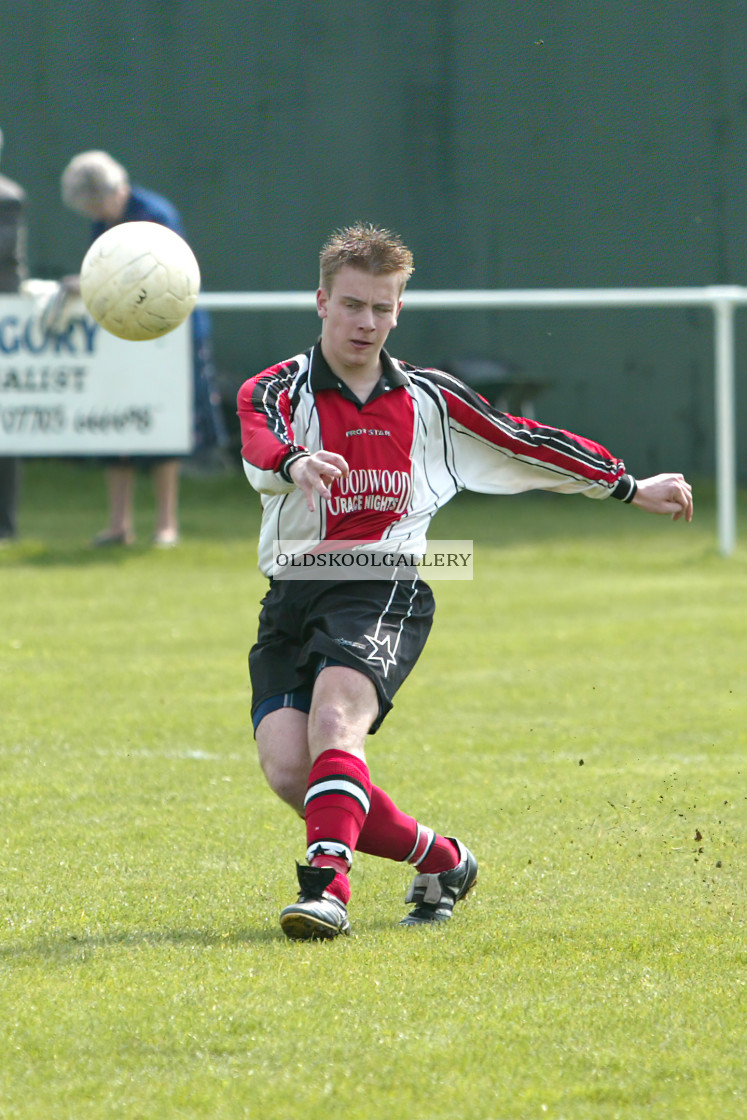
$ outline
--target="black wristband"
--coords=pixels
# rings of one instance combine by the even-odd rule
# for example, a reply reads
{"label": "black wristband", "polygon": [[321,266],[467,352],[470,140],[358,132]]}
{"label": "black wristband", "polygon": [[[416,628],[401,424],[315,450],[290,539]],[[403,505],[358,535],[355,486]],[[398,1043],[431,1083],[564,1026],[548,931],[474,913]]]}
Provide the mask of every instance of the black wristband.
{"label": "black wristband", "polygon": [[293,481],[289,473],[289,467],[299,458],[310,455],[306,449],[296,447],[292,447],[285,455],[277,471],[283,479],[289,483]]}
{"label": "black wristband", "polygon": [[632,501],[636,494],[638,486],[634,476],[625,473],[618,481],[612,492],[611,496],[628,504]]}

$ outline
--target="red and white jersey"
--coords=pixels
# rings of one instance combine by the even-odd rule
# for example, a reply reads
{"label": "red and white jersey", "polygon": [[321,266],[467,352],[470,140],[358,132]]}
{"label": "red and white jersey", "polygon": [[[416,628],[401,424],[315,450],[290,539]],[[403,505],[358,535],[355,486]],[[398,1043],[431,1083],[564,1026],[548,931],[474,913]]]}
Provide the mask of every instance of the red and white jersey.
{"label": "red and white jersey", "polygon": [[[631,498],[636,484],[621,461],[599,444],[565,431],[499,412],[469,387],[445,372],[414,367],[382,353],[383,376],[363,405],[329,367],[318,344],[305,353],[270,368],[244,383],[238,395],[244,469],[249,481],[262,497],[263,515],[259,545],[259,567],[268,576],[272,570],[273,541],[390,541],[409,554],[424,555],[428,526],[436,511],[462,489],[505,495],[538,489],[583,494],[593,498]],[[313,513],[285,469],[298,452],[322,449],[341,454],[350,466],[349,476],[333,482],[331,500],[319,500]]]}

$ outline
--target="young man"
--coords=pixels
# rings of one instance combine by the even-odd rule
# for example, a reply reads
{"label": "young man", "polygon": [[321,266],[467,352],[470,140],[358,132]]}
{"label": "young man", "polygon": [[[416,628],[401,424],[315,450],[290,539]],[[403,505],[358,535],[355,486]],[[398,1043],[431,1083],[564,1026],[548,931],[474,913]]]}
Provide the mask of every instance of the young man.
{"label": "young man", "polygon": [[[397,236],[367,224],[336,231],[321,251],[317,308],[322,325],[320,341],[305,353],[270,368],[242,385],[238,398],[244,468],[250,482],[263,498],[259,561],[264,574],[273,575],[273,541],[302,541],[308,554],[339,542],[375,542],[417,556],[424,554],[427,527],[436,510],[462,488],[504,494],[536,489],[617,498],[648,511],[692,519],[692,492],[681,474],[665,474],[638,481],[604,447],[570,433],[500,413],[453,376],[394,360],[383,347],[401,311],[403,291],[413,269],[412,255]],[[376,731],[425,644],[433,616],[433,596],[427,584],[412,569],[393,581],[272,579],[261,609],[258,637],[249,657],[253,697],[252,711],[260,762],[271,789],[305,817],[308,866],[298,866],[299,898],[279,915],[283,931],[293,939],[330,938],[348,932],[349,871],[356,850],[415,865],[418,872],[405,899],[415,905],[400,924],[415,925],[446,920],[477,879],[477,860],[459,840],[443,837],[402,811],[371,780],[365,754],[366,735]]]}

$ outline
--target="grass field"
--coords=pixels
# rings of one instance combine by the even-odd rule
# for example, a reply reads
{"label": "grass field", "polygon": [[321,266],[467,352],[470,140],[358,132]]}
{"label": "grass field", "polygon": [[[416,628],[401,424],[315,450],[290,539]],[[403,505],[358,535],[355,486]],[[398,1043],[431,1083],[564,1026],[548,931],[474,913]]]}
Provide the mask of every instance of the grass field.
{"label": "grass field", "polygon": [[[460,498],[438,517],[433,537],[475,538],[475,581],[436,584],[437,620],[429,646],[368,753],[374,779],[423,821],[468,843],[482,864],[477,888],[444,928],[399,929],[408,874],[404,868],[360,855],[353,870],[352,937],[332,943],[289,943],[278,930],[277,911],[295,897],[294,860],[306,850],[302,825],[263,786],[251,740],[246,662],[264,582],[254,568],[258,502],[241,476],[184,480],[182,510],[184,542],[176,551],[95,552],[85,543],[103,525],[103,480],[97,470],[37,462],[27,469],[20,543],[0,552],[0,1118],[223,1118],[361,1120],[674,1120],[741,1120],[747,1113],[747,947],[745,943],[747,781],[747,561],[744,546],[728,561],[716,555],[712,493],[696,488],[696,520],[689,526],[653,518],[616,503],[536,495],[510,499]],[[144,543],[150,532],[150,495],[143,481],[138,528]]]}

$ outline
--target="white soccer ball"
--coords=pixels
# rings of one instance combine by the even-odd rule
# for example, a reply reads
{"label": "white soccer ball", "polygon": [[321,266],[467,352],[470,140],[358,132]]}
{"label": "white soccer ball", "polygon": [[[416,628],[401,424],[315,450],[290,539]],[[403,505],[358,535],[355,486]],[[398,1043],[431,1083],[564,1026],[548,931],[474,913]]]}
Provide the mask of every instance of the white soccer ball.
{"label": "white soccer ball", "polygon": [[122,339],[137,341],[155,339],[178,327],[195,307],[200,287],[200,271],[194,254],[184,239],[167,227],[153,222],[138,221],[119,224],[107,230],[92,243],[82,262],[80,273],[81,297],[94,320],[111,333]]}

